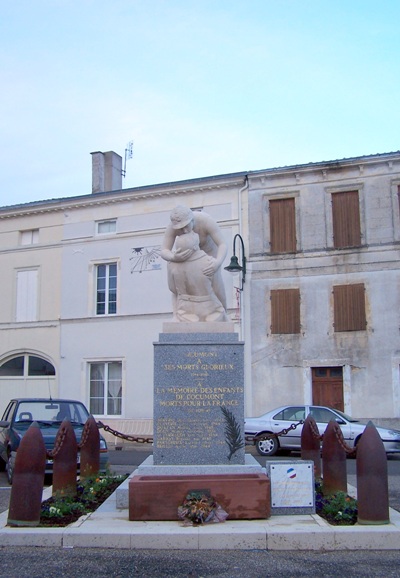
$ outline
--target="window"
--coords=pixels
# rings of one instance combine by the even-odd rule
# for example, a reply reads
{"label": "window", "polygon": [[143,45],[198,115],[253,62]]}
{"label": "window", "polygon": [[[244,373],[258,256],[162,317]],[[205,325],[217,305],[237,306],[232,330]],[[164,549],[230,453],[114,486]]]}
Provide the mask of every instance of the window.
{"label": "window", "polygon": [[37,298],[38,276],[38,269],[25,270],[17,271],[17,280],[16,285],[17,285],[16,308],[16,322],[28,322],[37,320]]}
{"label": "window", "polygon": [[358,191],[349,191],[345,192],[332,193],[332,207],[333,229],[334,248],[341,249],[341,248],[356,247],[361,245],[361,230],[360,219],[359,196]]}
{"label": "window", "polygon": [[296,229],[295,206],[295,198],[289,198],[285,199],[269,200],[270,224],[270,249],[272,253],[292,253],[296,252]]}
{"label": "window", "polygon": [[335,332],[365,330],[367,324],[366,320],[365,299],[365,291],[364,284],[357,284],[337,286],[333,286],[334,306],[334,328]]}
{"label": "window", "polygon": [[300,333],[300,290],[296,288],[297,289],[289,289],[271,290],[271,332],[274,334],[295,334]]}
{"label": "window", "polygon": [[116,219],[114,219],[110,220],[100,221],[96,223],[96,227],[97,233],[98,235],[115,233],[116,231]]}
{"label": "window", "polygon": [[94,415],[106,415],[110,416],[121,415],[122,405],[122,362],[112,362],[96,363],[90,363],[90,412]]}
{"label": "window", "polygon": [[39,229],[34,229],[30,230],[20,231],[20,244],[26,246],[24,245],[28,245],[37,244],[39,241]]}
{"label": "window", "polygon": [[294,407],[288,407],[282,410],[272,418],[275,420],[294,421],[305,420],[305,406],[296,406]]}
{"label": "window", "polygon": [[96,275],[97,279],[96,288],[96,315],[117,314],[117,263],[111,263],[109,264],[101,264],[96,267]]}
{"label": "window", "polygon": [[40,357],[27,354],[20,355],[6,361],[0,365],[0,377],[22,377],[55,376],[55,368],[51,363]]}

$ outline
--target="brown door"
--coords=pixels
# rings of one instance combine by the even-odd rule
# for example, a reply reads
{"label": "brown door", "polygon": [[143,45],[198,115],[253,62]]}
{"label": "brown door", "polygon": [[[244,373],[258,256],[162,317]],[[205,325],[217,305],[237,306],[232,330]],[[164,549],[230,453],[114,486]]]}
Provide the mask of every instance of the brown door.
{"label": "brown door", "polygon": [[312,396],[313,404],[331,407],[339,410],[344,411],[343,386],[343,369],[340,365],[339,367],[318,367],[312,368]]}

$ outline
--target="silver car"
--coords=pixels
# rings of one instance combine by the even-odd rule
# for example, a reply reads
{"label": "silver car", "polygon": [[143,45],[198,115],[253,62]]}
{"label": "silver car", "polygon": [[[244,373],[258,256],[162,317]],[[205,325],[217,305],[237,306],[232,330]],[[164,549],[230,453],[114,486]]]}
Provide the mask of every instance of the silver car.
{"label": "silver car", "polygon": [[[317,423],[320,434],[323,434],[330,420],[334,420],[339,424],[343,433],[344,439],[348,446],[353,447],[357,444],[366,425],[338,410],[322,406],[297,406],[283,406],[275,409],[259,417],[245,419],[245,437],[250,438],[265,433],[278,433],[301,421],[311,414]],[[256,441],[255,445],[259,454],[263,456],[274,456],[279,449],[286,450],[300,450],[302,425],[298,425],[295,429],[289,430],[288,434]],[[379,434],[383,441],[387,453],[395,453],[400,452],[400,430],[377,427]]]}

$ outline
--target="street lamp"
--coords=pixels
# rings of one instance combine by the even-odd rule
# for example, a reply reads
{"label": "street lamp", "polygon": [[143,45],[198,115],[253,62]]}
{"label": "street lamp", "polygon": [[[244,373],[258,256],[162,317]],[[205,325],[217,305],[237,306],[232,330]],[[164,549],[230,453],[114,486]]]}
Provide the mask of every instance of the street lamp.
{"label": "street lamp", "polygon": [[[224,269],[232,273],[236,274],[241,272],[242,274],[241,284],[240,291],[243,291],[243,285],[245,281],[246,271],[246,261],[244,244],[243,239],[240,234],[235,234],[233,241],[233,255],[231,258],[230,264],[226,267]],[[242,262],[240,266],[236,253],[235,249],[236,239],[239,239],[241,244],[241,248]]]}

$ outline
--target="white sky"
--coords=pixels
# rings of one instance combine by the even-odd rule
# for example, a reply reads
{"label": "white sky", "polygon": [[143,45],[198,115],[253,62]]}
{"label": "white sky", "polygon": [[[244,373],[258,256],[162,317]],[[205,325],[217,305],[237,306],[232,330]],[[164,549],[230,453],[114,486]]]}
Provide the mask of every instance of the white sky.
{"label": "white sky", "polygon": [[91,193],[91,152],[113,150],[122,156],[128,141],[134,140],[134,158],[128,161],[124,188],[251,170],[396,151],[400,149],[400,1],[389,0],[0,0],[0,206]]}

